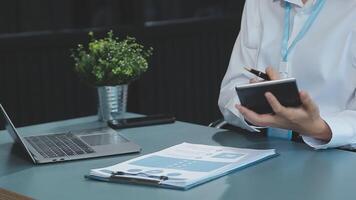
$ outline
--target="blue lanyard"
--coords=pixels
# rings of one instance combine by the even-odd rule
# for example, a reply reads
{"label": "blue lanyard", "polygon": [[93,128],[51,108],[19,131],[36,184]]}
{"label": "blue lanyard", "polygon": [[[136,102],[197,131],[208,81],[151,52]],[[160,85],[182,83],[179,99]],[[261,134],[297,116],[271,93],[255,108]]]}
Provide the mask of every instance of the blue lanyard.
{"label": "blue lanyard", "polygon": [[[298,34],[294,40],[291,44],[289,48],[288,49],[288,44],[290,37],[290,28],[291,8],[292,8],[290,3],[286,1],[285,13],[284,32],[281,51],[282,62],[280,68],[281,71],[281,67],[287,69],[282,69],[283,74],[287,70],[288,72],[288,57],[290,53],[300,40],[303,38],[310,28],[320,12],[326,1],[327,0],[318,0],[315,4],[312,9],[312,13],[311,14]],[[290,141],[292,137],[292,131],[288,130],[281,131],[281,129],[269,128],[268,131],[268,135],[271,136],[281,137],[281,136],[285,138],[286,136]]]}
{"label": "blue lanyard", "polygon": [[310,28],[320,12],[326,1],[327,0],[317,0],[317,1],[313,7],[312,13],[309,17],[299,33],[298,34],[295,39],[291,44],[289,48],[288,47],[288,43],[290,36],[290,26],[291,8],[291,4],[288,2],[284,2],[286,3],[285,12],[284,33],[283,37],[281,54],[283,62],[287,62],[288,61],[288,57],[290,53],[299,41],[303,38]]}

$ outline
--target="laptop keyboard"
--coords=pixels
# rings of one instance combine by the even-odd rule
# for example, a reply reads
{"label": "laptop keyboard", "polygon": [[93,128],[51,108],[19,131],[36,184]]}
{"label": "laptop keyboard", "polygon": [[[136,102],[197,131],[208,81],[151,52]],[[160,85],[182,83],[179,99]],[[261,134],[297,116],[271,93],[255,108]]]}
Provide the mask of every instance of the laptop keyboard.
{"label": "laptop keyboard", "polygon": [[57,157],[70,156],[86,154],[92,153],[96,152],[93,149],[71,133],[63,133],[59,134],[47,135],[40,136],[36,136],[24,137],[40,154],[46,158],[53,158]]}

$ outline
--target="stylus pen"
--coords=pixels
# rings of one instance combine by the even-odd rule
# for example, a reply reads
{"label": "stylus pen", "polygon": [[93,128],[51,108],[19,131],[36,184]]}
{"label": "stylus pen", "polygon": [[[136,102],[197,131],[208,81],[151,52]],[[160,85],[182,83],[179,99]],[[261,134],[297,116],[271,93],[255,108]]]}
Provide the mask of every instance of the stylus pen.
{"label": "stylus pen", "polygon": [[257,76],[265,80],[271,80],[267,74],[257,70],[250,68],[244,67],[244,69]]}

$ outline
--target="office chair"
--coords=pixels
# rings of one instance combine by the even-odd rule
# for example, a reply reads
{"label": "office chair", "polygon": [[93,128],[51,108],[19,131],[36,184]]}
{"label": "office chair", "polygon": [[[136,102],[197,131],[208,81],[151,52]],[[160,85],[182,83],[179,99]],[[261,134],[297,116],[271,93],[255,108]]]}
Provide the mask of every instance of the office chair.
{"label": "office chair", "polygon": [[226,125],[229,124],[223,119],[225,118],[222,118],[217,120],[213,122],[212,122],[207,126],[212,127],[219,129],[220,129]]}
{"label": "office chair", "polygon": [[[225,129],[230,130],[235,132],[244,133],[251,133],[250,131],[228,124],[229,123],[225,121],[224,118],[222,118],[212,122],[207,126],[214,128],[221,129]],[[261,133],[265,135],[267,129],[261,129]]]}
{"label": "office chair", "polygon": [[[222,118],[221,118],[209,124],[208,126],[211,127],[219,129],[221,129],[223,128],[228,130],[237,131],[241,133],[249,133],[249,131],[231,125]],[[303,143],[303,141],[300,135],[298,134],[294,135],[292,141],[300,143]],[[266,136],[267,129],[261,129],[261,133]],[[351,149],[347,148],[343,150],[349,150]],[[355,151],[356,151],[356,147],[352,150]]]}

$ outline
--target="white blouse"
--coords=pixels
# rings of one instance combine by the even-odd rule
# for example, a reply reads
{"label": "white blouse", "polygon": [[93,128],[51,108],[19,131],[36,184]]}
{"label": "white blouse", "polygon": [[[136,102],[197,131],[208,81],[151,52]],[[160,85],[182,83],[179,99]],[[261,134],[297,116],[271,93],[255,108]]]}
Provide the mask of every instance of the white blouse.
{"label": "white blouse", "polygon": [[[327,0],[318,16],[309,30],[292,51],[289,56],[289,76],[296,78],[300,90],[307,91],[319,107],[321,116],[332,129],[332,140],[327,143],[308,137],[303,137],[304,141],[311,146],[318,149],[336,147],[356,143],[356,0]],[[264,72],[267,66],[273,66],[278,71],[281,59],[281,47],[284,28],[285,6],[285,1],[292,3],[291,35],[289,44],[293,41],[312,12],[312,7],[316,0],[310,0],[304,5],[301,0],[246,0],[242,19],[240,32],[233,49],[229,66],[222,82],[219,100],[219,107],[226,121],[232,124],[251,131],[258,131],[256,128],[247,124],[235,106],[239,102],[234,87],[240,84],[245,84],[255,76],[245,71],[242,67],[252,67]]]}

